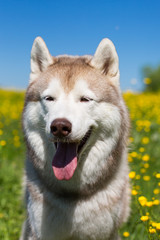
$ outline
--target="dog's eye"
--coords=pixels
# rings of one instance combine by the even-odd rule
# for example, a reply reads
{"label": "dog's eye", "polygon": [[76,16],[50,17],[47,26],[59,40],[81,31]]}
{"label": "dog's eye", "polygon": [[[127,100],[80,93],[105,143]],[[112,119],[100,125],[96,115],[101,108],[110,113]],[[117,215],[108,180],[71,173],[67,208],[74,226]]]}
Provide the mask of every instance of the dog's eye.
{"label": "dog's eye", "polygon": [[88,97],[81,97],[80,100],[80,102],[88,102],[94,100]]}
{"label": "dog's eye", "polygon": [[53,97],[49,96],[45,96],[44,99],[47,101],[54,101],[55,99]]}

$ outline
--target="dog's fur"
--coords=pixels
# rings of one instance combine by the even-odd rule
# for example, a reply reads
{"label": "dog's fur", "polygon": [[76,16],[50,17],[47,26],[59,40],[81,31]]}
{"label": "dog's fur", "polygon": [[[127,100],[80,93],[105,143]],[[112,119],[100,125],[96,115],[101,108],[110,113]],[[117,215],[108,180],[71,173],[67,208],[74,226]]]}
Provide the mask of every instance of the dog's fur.
{"label": "dog's fur", "polygon": [[[119,63],[117,54],[113,43],[108,39],[103,39],[97,49],[94,56],[75,57],[66,55],[55,57],[51,56],[42,38],[38,37],[34,42],[31,54],[31,66],[30,83],[26,93],[25,104],[23,114],[23,125],[27,149],[26,172],[26,196],[27,218],[26,222],[24,223],[21,240],[32,240],[36,239],[43,240],[118,240],[118,227],[127,219],[129,212],[129,189],[128,176],[127,149],[126,145],[129,125],[128,114],[120,92],[119,81]],[[77,157],[78,163],[73,175],[70,175],[68,180],[64,175],[61,180],[57,178],[56,174],[52,169],[52,161],[56,151],[55,143],[56,141],[72,143],[78,146],[81,141],[86,141]],[[71,123],[72,127],[71,131],[68,136],[58,138],[54,136],[51,130],[52,122],[56,119],[66,119]]]}

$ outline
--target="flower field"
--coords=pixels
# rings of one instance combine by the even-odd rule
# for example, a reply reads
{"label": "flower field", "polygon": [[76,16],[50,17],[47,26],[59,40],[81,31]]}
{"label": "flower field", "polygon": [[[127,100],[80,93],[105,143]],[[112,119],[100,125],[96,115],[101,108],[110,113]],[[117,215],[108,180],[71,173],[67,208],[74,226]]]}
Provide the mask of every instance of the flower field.
{"label": "flower field", "polygon": [[[135,240],[144,240],[148,239],[152,240],[156,240],[160,239],[160,93],[154,94],[149,93],[133,94],[128,92],[124,94],[124,98],[129,109],[131,120],[131,132],[129,140],[129,152],[128,159],[131,171],[130,170],[129,176],[131,180],[131,192],[132,196],[130,217],[127,223],[121,228],[120,233],[122,239]],[[0,90],[0,239],[5,240],[17,240],[19,237],[23,220],[25,215],[23,206],[22,187],[23,170],[25,158],[25,148],[23,140],[23,136],[21,126],[21,115],[23,106],[24,96],[24,92],[17,92]]]}

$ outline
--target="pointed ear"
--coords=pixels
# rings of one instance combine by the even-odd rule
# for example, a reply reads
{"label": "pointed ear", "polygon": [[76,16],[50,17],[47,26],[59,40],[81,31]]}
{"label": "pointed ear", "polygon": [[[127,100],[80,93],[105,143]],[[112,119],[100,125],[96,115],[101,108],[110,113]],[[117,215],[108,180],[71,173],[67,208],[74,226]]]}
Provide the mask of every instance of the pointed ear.
{"label": "pointed ear", "polygon": [[41,37],[37,37],[34,41],[31,52],[31,65],[30,82],[31,82],[35,80],[41,72],[43,72],[49,65],[53,64],[53,59],[49,52],[49,51],[45,43]]}
{"label": "pointed ear", "polygon": [[119,80],[119,62],[117,53],[114,45],[109,39],[105,38],[100,43],[90,63],[91,66],[97,69],[99,69],[105,74],[111,77],[116,78],[116,82],[120,81]]}

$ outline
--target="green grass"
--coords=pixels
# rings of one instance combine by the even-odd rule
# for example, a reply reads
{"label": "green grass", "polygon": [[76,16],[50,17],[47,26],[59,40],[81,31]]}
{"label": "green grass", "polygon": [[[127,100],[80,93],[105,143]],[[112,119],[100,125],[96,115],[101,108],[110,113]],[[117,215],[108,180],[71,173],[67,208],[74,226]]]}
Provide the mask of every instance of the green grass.
{"label": "green grass", "polygon": [[[4,92],[0,92],[0,101],[1,105],[0,110],[0,168],[0,229],[0,239],[7,240],[18,240],[20,232],[22,223],[24,219],[24,212],[22,196],[22,185],[23,171],[25,156],[25,150],[23,140],[21,125],[21,111],[23,103],[24,94],[18,93],[12,93],[12,92],[8,94]],[[16,112],[17,116],[15,114]]]}

